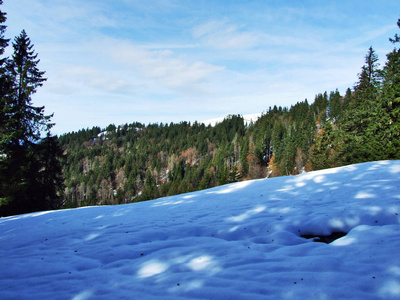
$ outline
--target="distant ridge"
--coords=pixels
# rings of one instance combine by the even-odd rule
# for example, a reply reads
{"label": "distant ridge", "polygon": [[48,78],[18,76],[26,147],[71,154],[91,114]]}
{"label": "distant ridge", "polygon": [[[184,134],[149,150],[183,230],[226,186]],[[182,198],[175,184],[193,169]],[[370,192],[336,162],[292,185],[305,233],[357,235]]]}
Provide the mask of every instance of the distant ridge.
{"label": "distant ridge", "polygon": [[[248,124],[252,122],[255,122],[261,117],[262,113],[254,113],[256,114],[252,114],[240,115],[244,118],[244,122]],[[220,123],[225,119],[229,117],[231,115],[228,115],[228,116],[216,118],[206,120],[199,122],[204,124],[207,126],[209,125],[214,126],[219,123]]]}

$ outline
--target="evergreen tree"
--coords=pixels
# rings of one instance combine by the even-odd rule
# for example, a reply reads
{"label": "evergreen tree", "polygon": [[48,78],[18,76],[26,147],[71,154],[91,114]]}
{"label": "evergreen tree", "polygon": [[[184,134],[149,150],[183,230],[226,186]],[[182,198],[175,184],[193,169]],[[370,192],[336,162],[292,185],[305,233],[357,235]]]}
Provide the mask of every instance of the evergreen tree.
{"label": "evergreen tree", "polygon": [[[11,114],[10,108],[7,104],[9,101],[10,94],[12,90],[12,81],[6,72],[5,63],[7,58],[0,57],[0,217],[1,215],[1,207],[5,205],[11,200],[5,192],[6,188],[10,189],[10,186],[7,187],[8,180],[8,167],[6,162],[7,156],[5,149],[9,140],[10,132],[7,128]],[[4,38],[6,26],[2,24],[6,21],[6,13],[0,10],[0,55],[3,55],[8,44],[9,40]],[[2,5],[4,1],[0,0],[0,5]]]}
{"label": "evergreen tree", "polygon": [[[16,37],[13,44],[14,52],[11,59],[7,60],[4,76],[11,82],[10,88],[6,94],[2,94],[1,104],[2,112],[0,154],[1,152],[0,171],[1,188],[0,193],[0,215],[4,215],[56,208],[60,206],[58,193],[62,187],[61,169],[58,159],[61,155],[62,151],[56,138],[50,136],[50,128],[54,125],[50,123],[51,116],[44,115],[44,107],[36,107],[32,105],[32,96],[45,80],[43,76],[45,72],[38,70],[38,60],[30,40],[25,31],[22,31],[20,35]],[[40,138],[43,133],[48,136],[44,139]]]}
{"label": "evergreen tree", "polygon": [[[400,147],[400,49],[395,48],[394,50],[387,55],[387,61],[383,69],[382,96],[382,101],[386,112],[384,120],[383,118],[385,133],[385,138],[387,141],[386,149],[388,158],[395,159],[400,159],[400,153],[399,151]],[[398,34],[395,34],[394,38],[388,39],[394,44],[400,43],[400,38]],[[397,24],[400,29],[400,18],[397,23]]]}
{"label": "evergreen tree", "polygon": [[[6,132],[6,127],[9,121],[9,118],[11,113],[10,109],[7,105],[8,98],[12,89],[12,81],[6,72],[5,63],[7,59],[6,57],[1,57],[4,53],[5,49],[8,45],[9,39],[5,39],[4,36],[7,26],[2,24],[6,21],[6,13],[0,10],[0,134],[0,148],[6,140],[7,140],[5,136]],[[4,1],[0,0],[0,5],[2,5]],[[4,152],[0,152],[0,155],[4,155]]]}
{"label": "evergreen tree", "polygon": [[154,177],[149,170],[147,170],[144,185],[142,194],[140,200],[149,200],[157,198],[159,194],[158,193],[156,182],[156,181]]}
{"label": "evergreen tree", "polygon": [[[9,39],[5,39],[4,36],[6,29],[7,26],[2,24],[6,22],[6,13],[0,10],[0,55],[3,55],[6,47],[8,46]],[[4,63],[6,59],[7,58],[0,58],[0,65],[1,67]],[[0,0],[0,7],[3,3],[3,0]]]}
{"label": "evergreen tree", "polygon": [[24,29],[19,36],[15,38],[13,45],[14,51],[12,58],[7,63],[7,70],[9,74],[13,79],[14,87],[14,94],[9,105],[12,109],[13,117],[11,127],[13,131],[12,137],[10,142],[15,145],[27,145],[38,142],[41,138],[41,131],[48,132],[53,125],[49,122],[52,116],[44,116],[44,107],[34,107],[32,104],[32,95],[36,92],[37,88],[42,86],[47,79],[42,77],[45,72],[38,70],[38,64],[40,61],[34,51],[30,40]]}
{"label": "evergreen tree", "polygon": [[371,46],[365,58],[365,63],[359,75],[359,80],[355,86],[353,95],[346,114],[344,118],[342,129],[344,134],[342,158],[344,163],[355,163],[382,159],[381,142],[381,133],[379,124],[379,120],[383,115],[382,105],[379,99],[380,79],[381,73],[379,69],[378,58]]}
{"label": "evergreen tree", "polygon": [[329,98],[328,110],[329,109],[328,115],[332,122],[333,121],[335,123],[340,120],[342,113],[342,98],[338,90],[334,91],[336,92],[331,92]]}
{"label": "evergreen tree", "polygon": [[37,145],[35,145],[35,151],[36,159],[39,163],[37,167],[33,171],[32,177],[37,179],[37,183],[35,187],[38,192],[33,195],[36,199],[37,210],[48,209],[57,209],[61,207],[62,203],[62,197],[61,197],[64,187],[64,180],[62,176],[62,163],[64,159],[63,151],[58,142],[57,137],[51,136],[49,132],[46,137]]}
{"label": "evergreen tree", "polygon": [[327,122],[323,129],[321,129],[316,139],[315,145],[311,148],[311,154],[309,160],[313,170],[318,170],[333,167],[337,165],[337,150],[339,146],[337,144],[338,140],[336,136],[336,132],[331,122]]}

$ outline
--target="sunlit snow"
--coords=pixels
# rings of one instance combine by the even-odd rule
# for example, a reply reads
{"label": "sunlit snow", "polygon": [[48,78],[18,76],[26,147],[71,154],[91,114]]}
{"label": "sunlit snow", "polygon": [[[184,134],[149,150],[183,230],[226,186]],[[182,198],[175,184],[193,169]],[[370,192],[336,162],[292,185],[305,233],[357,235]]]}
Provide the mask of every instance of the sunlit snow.
{"label": "sunlit snow", "polygon": [[[295,176],[256,180],[236,183],[198,192],[127,205],[93,207],[27,214],[0,219],[0,299],[289,299],[400,299],[400,161],[381,161],[313,172]],[[341,237],[329,243],[316,242],[339,232]]]}

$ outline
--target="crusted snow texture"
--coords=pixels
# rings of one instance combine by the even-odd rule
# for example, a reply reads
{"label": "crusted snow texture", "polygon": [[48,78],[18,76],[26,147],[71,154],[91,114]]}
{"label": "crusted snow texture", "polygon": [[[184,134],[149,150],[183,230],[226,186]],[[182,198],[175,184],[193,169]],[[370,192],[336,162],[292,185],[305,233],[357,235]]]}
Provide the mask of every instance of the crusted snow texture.
{"label": "crusted snow texture", "polygon": [[[193,298],[220,299],[400,299],[400,179],[400,161],[379,161],[308,173],[296,176],[256,180],[236,183],[198,192],[127,205],[94,207],[34,213],[0,219],[0,299],[189,299]],[[300,236],[328,236],[335,232],[348,233],[329,244],[313,242]]]}

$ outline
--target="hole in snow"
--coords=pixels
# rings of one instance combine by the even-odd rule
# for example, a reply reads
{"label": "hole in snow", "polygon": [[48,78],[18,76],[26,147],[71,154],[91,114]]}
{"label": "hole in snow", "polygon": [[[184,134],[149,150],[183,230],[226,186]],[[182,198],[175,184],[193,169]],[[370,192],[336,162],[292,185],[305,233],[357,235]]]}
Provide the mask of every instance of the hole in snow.
{"label": "hole in snow", "polygon": [[321,242],[329,244],[338,239],[342,237],[346,236],[347,233],[339,231],[337,232],[333,232],[332,234],[328,235],[319,235],[309,234],[301,235],[301,237],[308,239],[313,239],[314,242]]}

